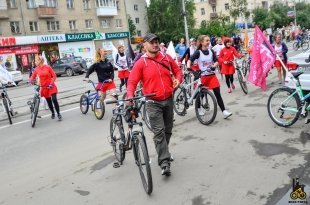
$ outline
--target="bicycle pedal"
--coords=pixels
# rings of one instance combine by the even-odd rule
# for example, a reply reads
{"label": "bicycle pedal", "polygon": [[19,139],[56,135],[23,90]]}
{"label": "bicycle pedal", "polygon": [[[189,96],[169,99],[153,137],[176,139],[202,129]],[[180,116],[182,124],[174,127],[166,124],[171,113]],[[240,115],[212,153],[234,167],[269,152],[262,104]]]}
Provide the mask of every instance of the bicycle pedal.
{"label": "bicycle pedal", "polygon": [[113,168],[118,168],[122,165],[118,162],[114,162],[113,164]]}

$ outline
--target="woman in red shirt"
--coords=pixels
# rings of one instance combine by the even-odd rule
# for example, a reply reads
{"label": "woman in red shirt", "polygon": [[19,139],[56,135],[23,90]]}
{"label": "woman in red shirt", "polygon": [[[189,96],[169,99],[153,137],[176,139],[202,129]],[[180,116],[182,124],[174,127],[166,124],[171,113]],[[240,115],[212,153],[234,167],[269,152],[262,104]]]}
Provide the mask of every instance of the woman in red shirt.
{"label": "woman in red shirt", "polygon": [[59,106],[57,99],[57,95],[58,91],[57,87],[55,83],[56,77],[56,75],[52,68],[48,65],[46,65],[45,66],[43,57],[39,55],[35,55],[35,62],[36,68],[30,78],[30,82],[34,81],[37,76],[41,87],[40,91],[40,95],[45,98],[50,109],[52,113],[51,118],[54,119],[55,117],[54,106],[57,113],[59,121],[61,121],[62,117],[60,113]]}
{"label": "woman in red shirt", "polygon": [[235,68],[233,63],[234,57],[236,57],[241,58],[243,55],[237,52],[237,50],[232,46],[231,39],[225,39],[224,42],[224,46],[225,46],[220,52],[219,57],[219,61],[222,66],[221,71],[221,73],[225,75],[226,81],[226,83],[228,87],[228,93],[231,93],[234,88],[235,90],[235,86],[233,83],[233,76],[235,72]]}

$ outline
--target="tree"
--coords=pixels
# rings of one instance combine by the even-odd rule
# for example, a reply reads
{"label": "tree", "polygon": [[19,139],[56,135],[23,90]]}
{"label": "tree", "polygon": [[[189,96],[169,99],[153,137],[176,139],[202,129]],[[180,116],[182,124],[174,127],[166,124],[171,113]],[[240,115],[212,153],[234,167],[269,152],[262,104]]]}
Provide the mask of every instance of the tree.
{"label": "tree", "polygon": [[150,31],[150,32],[154,33],[159,36],[160,40],[164,42],[168,42],[172,40],[177,42],[180,37],[185,37],[184,22],[184,18],[183,14],[187,16],[187,20],[189,31],[189,35],[192,36],[195,32],[194,26],[195,24],[195,20],[193,15],[195,10],[195,6],[193,0],[187,0],[185,3],[186,13],[182,13],[182,0],[151,0],[148,8],[147,9],[147,13]]}
{"label": "tree", "polygon": [[269,10],[258,7],[253,10],[253,22],[260,27],[260,28],[264,30],[269,27],[271,22],[270,23],[270,18],[268,18],[268,11]]}
{"label": "tree", "polygon": [[248,5],[247,0],[231,0],[230,13],[231,17],[235,20],[234,21],[233,23],[235,24],[236,19],[239,17],[243,16],[246,19],[244,20],[248,20],[250,13],[247,9]]}
{"label": "tree", "polygon": [[136,34],[136,27],[133,21],[129,15],[128,18],[128,22],[129,28],[130,36],[135,36]]}

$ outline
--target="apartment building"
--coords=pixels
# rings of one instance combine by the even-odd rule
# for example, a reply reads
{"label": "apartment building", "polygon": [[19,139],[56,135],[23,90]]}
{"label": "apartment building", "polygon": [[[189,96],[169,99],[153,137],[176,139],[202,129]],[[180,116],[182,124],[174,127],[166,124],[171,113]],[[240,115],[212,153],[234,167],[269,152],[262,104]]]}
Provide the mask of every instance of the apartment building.
{"label": "apartment building", "polygon": [[115,47],[121,44],[126,45],[129,36],[127,19],[125,5],[125,0],[0,0],[0,64],[4,64],[8,59],[15,70],[18,67],[27,67],[31,64],[34,54],[45,51],[48,60],[71,55],[80,56],[84,58],[93,58],[97,48],[104,47],[111,51]]}
{"label": "apartment building", "polygon": [[[231,1],[229,0],[195,0],[194,2],[196,6],[196,13],[195,11],[194,16],[196,19],[196,27],[199,27],[202,21],[204,20],[208,21],[217,18],[222,15],[229,16],[230,16],[229,10],[231,5]],[[268,9],[275,1],[276,0],[247,0],[248,6],[248,10],[251,11],[256,7],[260,7]],[[244,26],[245,22],[245,21],[244,17],[239,17],[236,21],[236,25],[242,27],[240,26]],[[250,16],[250,18],[248,22],[249,27],[252,23],[252,20]]]}
{"label": "apartment building", "polygon": [[141,39],[141,37],[145,36],[145,35],[148,31],[147,11],[147,4],[145,0],[127,0],[125,1],[126,7],[127,16],[131,18],[133,22],[136,27],[136,36],[135,36],[137,40]]}

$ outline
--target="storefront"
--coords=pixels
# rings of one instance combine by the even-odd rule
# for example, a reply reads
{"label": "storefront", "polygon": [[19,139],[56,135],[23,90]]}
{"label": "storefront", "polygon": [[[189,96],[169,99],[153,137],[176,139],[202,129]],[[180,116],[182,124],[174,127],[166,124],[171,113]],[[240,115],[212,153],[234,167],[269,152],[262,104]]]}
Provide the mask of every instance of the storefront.
{"label": "storefront", "polygon": [[40,44],[39,47],[41,53],[44,51],[46,59],[47,59],[48,63],[52,63],[58,59],[60,57],[58,43],[60,42],[64,42],[66,41],[65,34],[55,34],[53,35],[42,35],[38,36],[38,43]]}

